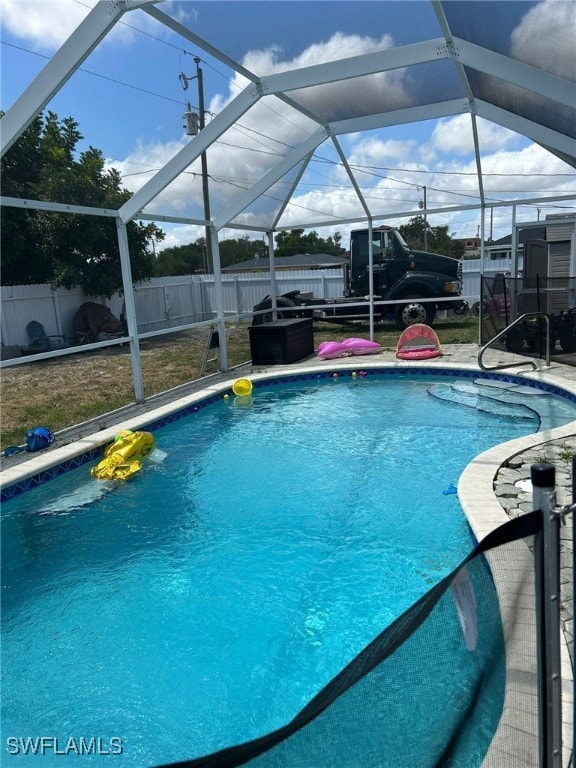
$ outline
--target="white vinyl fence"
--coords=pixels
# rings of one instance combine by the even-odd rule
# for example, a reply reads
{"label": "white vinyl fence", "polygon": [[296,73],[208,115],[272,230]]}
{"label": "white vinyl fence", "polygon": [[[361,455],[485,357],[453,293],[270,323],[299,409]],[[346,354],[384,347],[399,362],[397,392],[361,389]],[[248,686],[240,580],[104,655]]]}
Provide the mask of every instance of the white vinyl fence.
{"label": "white vinyl fence", "polygon": [[[123,298],[116,295],[110,300],[87,297],[79,290],[51,290],[49,285],[1,286],[1,342],[3,347],[22,346],[30,343],[25,326],[34,319],[43,325],[48,336],[60,336],[72,344],[74,340],[74,315],[84,301],[94,301],[109,306],[114,315],[119,318],[123,311]],[[215,319],[214,279],[210,276],[195,276],[188,275],[159,278],[134,285],[138,332],[142,334]],[[230,316],[250,313],[254,305],[270,294],[271,286],[269,273],[223,274],[223,299],[225,313]],[[294,290],[311,293],[317,298],[327,299],[343,295],[344,284],[342,270],[322,270],[280,271],[276,273],[277,293],[282,294]],[[469,302],[480,297],[480,260],[463,261],[464,296]],[[498,261],[485,260],[485,275],[510,270],[510,260],[503,259]]]}

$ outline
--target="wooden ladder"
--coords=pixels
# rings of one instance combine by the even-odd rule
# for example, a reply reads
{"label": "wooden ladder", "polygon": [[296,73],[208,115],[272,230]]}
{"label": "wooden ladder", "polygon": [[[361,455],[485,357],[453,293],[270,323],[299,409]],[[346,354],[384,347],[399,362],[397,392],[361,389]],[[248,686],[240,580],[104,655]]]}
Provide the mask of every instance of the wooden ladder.
{"label": "wooden ladder", "polygon": [[[220,347],[219,332],[214,326],[210,326],[210,329],[207,338],[202,361],[200,369],[199,376],[201,379],[205,374],[207,365],[215,362],[217,365],[216,372],[220,370]],[[209,355],[213,350],[213,356]]]}

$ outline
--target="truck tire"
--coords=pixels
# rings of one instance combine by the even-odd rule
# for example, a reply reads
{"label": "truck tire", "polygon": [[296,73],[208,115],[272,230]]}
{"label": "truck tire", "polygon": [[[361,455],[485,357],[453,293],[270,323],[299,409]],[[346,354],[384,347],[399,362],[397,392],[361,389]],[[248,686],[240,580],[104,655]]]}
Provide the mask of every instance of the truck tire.
{"label": "truck tire", "polygon": [[409,326],[419,323],[428,325],[432,325],[435,315],[435,306],[431,303],[423,303],[418,300],[422,297],[412,296],[408,296],[404,298],[403,303],[396,304],[395,315],[395,322],[398,329],[402,331]]}
{"label": "truck tire", "polygon": [[[271,298],[269,298],[264,300],[254,307],[254,310],[271,310],[268,312],[253,316],[252,325],[258,325],[273,321],[272,302]],[[282,313],[280,309],[282,307],[293,307],[297,305],[291,300],[282,296],[276,298],[277,308],[277,319],[289,319],[295,316],[294,313]]]}
{"label": "truck tire", "polygon": [[[476,318],[480,317],[481,311],[481,302],[477,301],[472,304],[471,311],[472,316]],[[483,307],[483,313],[484,311],[485,313],[486,309],[485,303]]]}

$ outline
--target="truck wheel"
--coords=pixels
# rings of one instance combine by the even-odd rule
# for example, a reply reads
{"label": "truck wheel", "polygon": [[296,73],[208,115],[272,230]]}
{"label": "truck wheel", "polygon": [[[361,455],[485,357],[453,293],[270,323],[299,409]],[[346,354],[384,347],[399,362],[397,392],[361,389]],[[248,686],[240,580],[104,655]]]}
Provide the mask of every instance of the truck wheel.
{"label": "truck wheel", "polygon": [[419,301],[419,297],[406,297],[407,303],[397,304],[395,312],[395,322],[399,330],[403,330],[409,326],[419,323],[428,325],[432,325],[435,315],[435,306],[431,303],[423,303]]}
{"label": "truck wheel", "polygon": [[[294,307],[295,303],[289,299],[282,297],[277,297],[277,319],[289,319],[295,316],[292,312],[284,314],[281,311],[280,307]],[[274,321],[273,320],[273,312],[272,311],[253,316],[252,325],[258,325]],[[254,307],[254,310],[272,310],[272,299],[266,299]]]}
{"label": "truck wheel", "polygon": [[[472,304],[471,311],[471,313],[473,317],[477,318],[480,316],[481,312],[481,301],[477,301]],[[486,311],[486,302],[483,303],[482,310],[484,314]]]}

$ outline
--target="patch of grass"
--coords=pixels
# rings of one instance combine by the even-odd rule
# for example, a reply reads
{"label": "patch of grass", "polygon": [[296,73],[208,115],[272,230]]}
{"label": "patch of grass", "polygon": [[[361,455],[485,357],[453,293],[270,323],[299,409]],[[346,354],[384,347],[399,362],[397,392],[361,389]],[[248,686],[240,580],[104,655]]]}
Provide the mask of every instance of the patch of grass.
{"label": "patch of grass", "polygon": [[[0,448],[23,444],[26,431],[35,426],[44,425],[56,432],[134,402],[129,345],[96,352],[85,352],[45,361],[5,368],[0,371],[2,394],[2,417]],[[140,347],[145,396],[149,397],[199,378],[208,330],[198,329],[142,341]],[[437,321],[434,326],[442,345],[454,343],[477,343],[477,320],[451,318]],[[319,322],[314,324],[314,344],[329,340],[342,340],[351,336],[368,337],[369,327],[367,323],[338,324]],[[229,365],[234,366],[250,360],[250,350],[248,324],[230,326],[227,333]],[[400,333],[392,323],[383,322],[377,325],[374,338],[384,349],[395,350]],[[212,364],[206,372],[213,372],[216,367]],[[208,357],[215,356],[212,349]]]}
{"label": "patch of grass", "polygon": [[[451,317],[446,319],[439,319],[434,322],[434,328],[442,345],[478,342],[478,320],[471,318],[457,318]],[[351,336],[368,337],[369,333],[369,323],[357,321],[352,323],[344,325],[322,322],[315,323],[314,328],[315,345],[322,341],[340,341]],[[395,350],[400,334],[394,323],[385,321],[376,324],[374,338],[385,350]]]}
{"label": "patch of grass", "polygon": [[561,447],[559,454],[559,459],[564,462],[568,463],[572,462],[572,459],[574,455],[574,451],[570,447],[565,444],[564,443]]}

